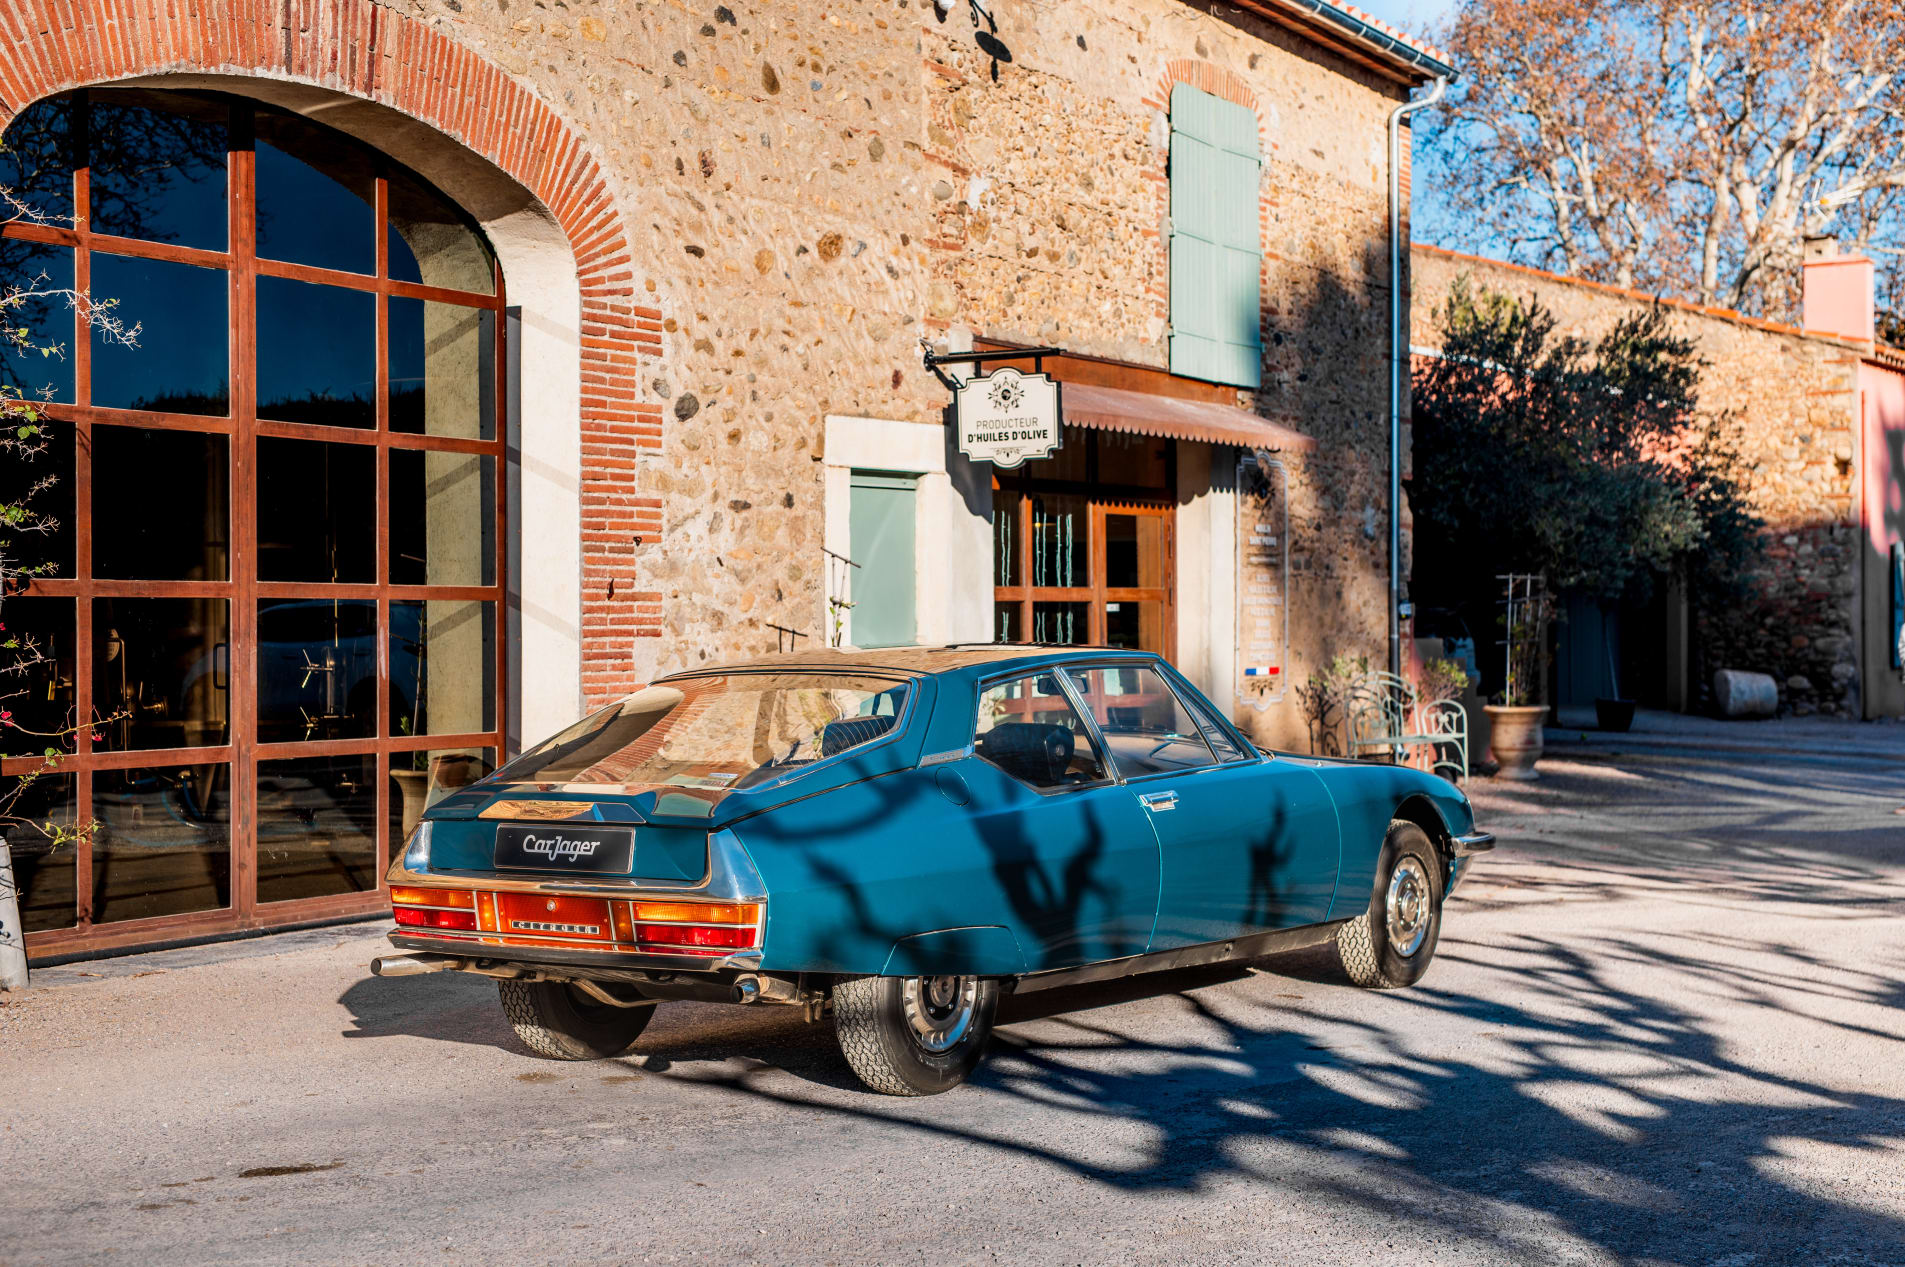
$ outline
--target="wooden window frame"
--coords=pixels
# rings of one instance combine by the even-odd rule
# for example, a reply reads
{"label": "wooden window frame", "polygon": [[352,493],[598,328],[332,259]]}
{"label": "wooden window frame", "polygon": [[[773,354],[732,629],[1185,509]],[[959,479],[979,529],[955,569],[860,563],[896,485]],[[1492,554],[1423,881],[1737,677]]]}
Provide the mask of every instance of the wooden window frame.
{"label": "wooden window frame", "polygon": [[[85,131],[87,90],[74,90],[74,225],[9,224],[3,236],[73,248],[75,289],[89,291],[92,252],[219,268],[228,282],[228,415],[217,417],[95,407],[91,402],[91,332],[77,311],[69,332],[74,368],[74,401],[37,405],[46,416],[72,425],[74,512],[74,556],[72,577],[33,580],[20,595],[67,598],[74,602],[74,717],[95,718],[92,675],[93,598],[184,597],[228,600],[230,647],[228,743],[213,747],[96,752],[89,727],[81,726],[56,776],[73,775],[75,808],[82,822],[92,819],[94,772],[182,764],[230,766],[230,907],[95,924],[91,840],[80,841],[75,856],[75,924],[26,934],[28,954],[40,958],[373,913],[388,907],[385,873],[396,842],[390,839],[393,755],[421,751],[477,747],[505,760],[508,719],[508,538],[506,297],[502,269],[492,256],[493,293],[459,291],[390,278],[388,188],[393,172],[429,186],[377,151],[339,136],[362,154],[374,177],[375,272],[361,274],[259,258],[256,254],[254,118],[265,106],[230,94],[192,94],[222,100],[228,107],[227,250],[214,251],[93,233],[90,228],[90,173]],[[230,565],[224,582],[94,579],[90,463],[94,426],[215,433],[230,437]],[[377,602],[376,732],[374,737],[263,744],[257,738],[259,601],[275,598],[357,599]],[[265,582],[258,579],[256,441],[270,436],[375,447],[375,584]],[[359,429],[257,419],[256,298],[257,277],[282,277],[376,294],[374,427]],[[258,765],[262,761],[368,754],[376,756],[374,888],[261,904],[257,900]],[[392,432],[389,415],[389,300],[397,296],[492,311],[494,436],[487,440]],[[477,587],[389,584],[389,458],[391,450],[462,452],[492,458],[493,583]],[[403,736],[390,733],[391,603],[427,600],[489,601],[495,690],[493,726],[481,732]],[[0,775],[24,774],[44,768],[38,756],[0,759]]]}

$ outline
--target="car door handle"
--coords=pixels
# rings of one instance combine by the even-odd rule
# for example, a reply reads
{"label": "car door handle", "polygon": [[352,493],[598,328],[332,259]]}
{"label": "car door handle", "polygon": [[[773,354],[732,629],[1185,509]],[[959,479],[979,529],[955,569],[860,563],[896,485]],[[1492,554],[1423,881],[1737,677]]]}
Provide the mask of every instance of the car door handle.
{"label": "car door handle", "polygon": [[1139,799],[1142,805],[1153,812],[1162,812],[1175,809],[1178,799],[1177,793],[1173,791],[1140,794]]}

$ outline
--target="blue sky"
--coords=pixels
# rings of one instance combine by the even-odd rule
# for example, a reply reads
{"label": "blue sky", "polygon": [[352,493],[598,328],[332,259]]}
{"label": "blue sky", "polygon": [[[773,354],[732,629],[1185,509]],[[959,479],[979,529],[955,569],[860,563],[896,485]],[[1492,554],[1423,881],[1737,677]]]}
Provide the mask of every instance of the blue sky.
{"label": "blue sky", "polygon": [[1429,25],[1439,22],[1453,8],[1454,0],[1349,0],[1355,6],[1410,33],[1420,33]]}

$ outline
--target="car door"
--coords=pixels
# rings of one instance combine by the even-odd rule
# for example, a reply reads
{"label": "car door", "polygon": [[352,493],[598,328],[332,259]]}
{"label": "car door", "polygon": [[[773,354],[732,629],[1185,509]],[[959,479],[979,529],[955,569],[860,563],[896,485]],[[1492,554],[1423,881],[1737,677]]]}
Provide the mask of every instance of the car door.
{"label": "car door", "polygon": [[972,827],[992,860],[993,874],[1018,924],[1029,969],[1037,971],[1141,954],[1148,948],[1157,910],[1160,878],[1158,842],[1136,800],[1113,780],[1101,749],[1052,671],[982,682],[973,741],[974,761],[965,763]]}
{"label": "car door", "polygon": [[1147,818],[1159,844],[1161,872],[1158,919],[1150,948],[1163,950],[1319,921],[1327,916],[1338,864],[1338,831],[1333,805],[1319,778],[1302,767],[1261,756],[1218,719],[1214,709],[1181,680],[1173,682],[1157,664],[1137,663],[1074,667],[1067,676],[1101,734],[1116,773]]}

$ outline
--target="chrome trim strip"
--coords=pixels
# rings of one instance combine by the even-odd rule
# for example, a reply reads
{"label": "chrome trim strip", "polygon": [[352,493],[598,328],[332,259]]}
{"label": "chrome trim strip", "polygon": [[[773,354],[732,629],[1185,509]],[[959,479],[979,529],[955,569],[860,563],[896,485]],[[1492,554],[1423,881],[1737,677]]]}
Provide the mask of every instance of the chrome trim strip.
{"label": "chrome trim strip", "polygon": [[1494,849],[1497,838],[1491,833],[1478,831],[1467,835],[1452,837],[1450,843],[1452,854],[1457,857],[1467,857]]}
{"label": "chrome trim strip", "polygon": [[710,972],[720,970],[760,971],[763,952],[759,947],[735,951],[724,956],[675,955],[622,948],[590,948],[517,944],[487,945],[466,936],[453,935],[439,936],[419,930],[396,928],[386,936],[397,949],[430,953],[449,953],[472,959],[529,964],[565,963],[642,969],[665,972]]}
{"label": "chrome trim strip", "polygon": [[1253,959],[1266,955],[1324,944],[1332,940],[1343,920],[1249,935],[1224,941],[1199,944],[1113,960],[1032,974],[1019,979],[1013,988],[1016,993],[1116,979],[1151,972]]}
{"label": "chrome trim strip", "polygon": [[976,747],[971,742],[961,748],[929,754],[921,757],[917,763],[920,768],[958,761],[974,755]]}

